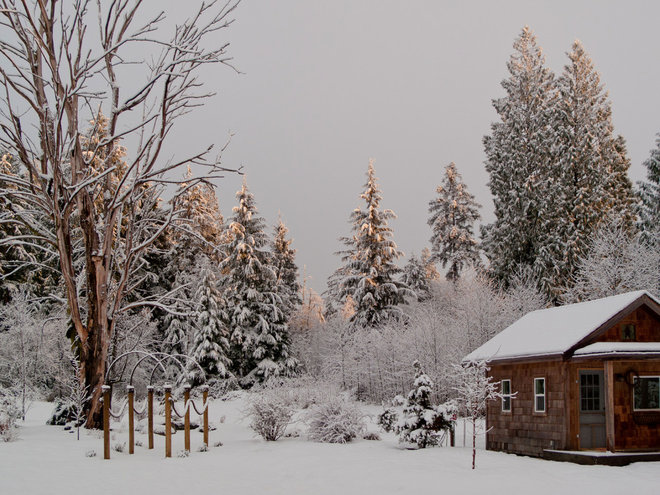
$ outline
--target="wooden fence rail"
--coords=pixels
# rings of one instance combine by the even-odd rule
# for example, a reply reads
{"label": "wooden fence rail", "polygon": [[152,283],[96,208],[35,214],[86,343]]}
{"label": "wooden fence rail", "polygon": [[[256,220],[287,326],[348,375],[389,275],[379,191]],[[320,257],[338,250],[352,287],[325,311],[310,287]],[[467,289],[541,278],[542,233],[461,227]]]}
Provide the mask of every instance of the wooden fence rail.
{"label": "wooden fence rail", "polygon": [[[133,385],[128,385],[127,390],[127,399],[118,412],[114,412],[111,407],[111,386],[103,386],[103,401],[104,459],[110,459],[110,425],[111,419],[121,420],[124,413],[128,411],[129,449],[129,454],[134,454],[135,438],[135,415],[142,417],[147,413],[148,423],[148,449],[154,449],[154,386],[148,386],[146,402],[141,409],[135,408],[135,393]],[[184,409],[180,415],[172,395],[172,385],[164,385],[165,447],[165,457],[172,457],[172,414],[184,419],[184,448],[189,452],[191,448],[190,435],[190,411],[191,407],[203,420],[203,436],[204,444],[208,447],[209,443],[208,394],[208,386],[201,387],[203,398],[203,402],[199,409],[190,396],[191,386],[184,387]]]}

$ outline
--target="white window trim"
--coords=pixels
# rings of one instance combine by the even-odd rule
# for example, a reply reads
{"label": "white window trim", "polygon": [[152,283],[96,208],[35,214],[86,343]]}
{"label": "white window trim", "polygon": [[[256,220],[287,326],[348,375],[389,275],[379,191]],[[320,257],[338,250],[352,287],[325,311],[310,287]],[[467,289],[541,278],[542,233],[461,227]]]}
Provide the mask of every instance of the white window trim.
{"label": "white window trim", "polygon": [[[500,390],[503,391],[503,383],[508,381],[509,385],[509,393],[507,394],[501,393],[501,411],[508,413],[512,412],[512,398],[511,379],[502,379],[500,385]],[[505,410],[505,399],[509,399],[508,404],[509,402],[509,408]]]}
{"label": "white window trim", "polygon": [[[660,411],[660,408],[648,409],[639,409],[635,408],[635,388],[633,385],[632,397],[633,407],[633,411],[643,412],[647,412]],[[643,378],[654,378],[658,379],[659,382],[660,380],[660,376],[658,375],[641,375],[634,377],[633,384],[635,383],[635,380]]]}
{"label": "white window trim", "polygon": [[[545,377],[536,377],[533,382],[534,404],[534,413],[545,413],[547,409],[546,388],[546,381]],[[543,381],[543,394],[536,394],[536,383],[539,379]],[[544,408],[541,410],[537,408],[537,397],[543,397],[543,402]]]}

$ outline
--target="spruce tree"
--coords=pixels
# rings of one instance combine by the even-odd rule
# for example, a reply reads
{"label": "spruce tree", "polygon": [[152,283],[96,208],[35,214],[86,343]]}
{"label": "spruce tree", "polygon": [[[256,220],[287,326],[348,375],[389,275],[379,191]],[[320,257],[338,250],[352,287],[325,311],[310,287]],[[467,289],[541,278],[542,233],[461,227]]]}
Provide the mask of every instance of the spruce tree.
{"label": "spruce tree", "polygon": [[643,164],[646,168],[647,175],[646,180],[638,182],[639,192],[641,199],[641,204],[639,210],[639,216],[640,220],[639,225],[645,240],[660,244],[658,237],[660,233],[660,132],[656,140],[656,148],[652,150],[650,156]]}
{"label": "spruce tree", "polygon": [[300,285],[298,281],[298,268],[295,262],[296,249],[291,248],[292,240],[286,238],[288,233],[288,229],[280,218],[275,228],[274,239],[271,247],[272,261],[275,270],[278,292],[283,301],[286,321],[288,321],[291,315],[302,303],[300,291]]}
{"label": "spruce tree", "polygon": [[264,221],[258,214],[253,195],[249,192],[245,180],[241,189],[237,192],[238,206],[233,208],[233,216],[227,231],[226,256],[219,265],[224,275],[222,282],[222,296],[226,304],[225,324],[230,331],[230,354],[233,370],[244,385],[276,375],[293,371],[298,363],[289,355],[288,345],[289,341],[284,302],[278,291],[276,275],[267,246],[267,238],[264,232]]}
{"label": "spruce tree", "polygon": [[431,290],[431,282],[428,277],[427,269],[422,260],[413,253],[404,267],[401,274],[401,281],[416,295],[415,300],[422,302],[430,298]]}
{"label": "spruce tree", "polygon": [[360,196],[366,203],[364,209],[356,208],[351,215],[353,236],[341,239],[348,249],[339,253],[344,264],[335,274],[344,277],[340,280],[330,280],[335,283],[340,307],[350,298],[353,302],[355,311],[350,318],[351,322],[359,326],[377,326],[391,319],[399,319],[404,315],[398,305],[405,302],[405,296],[414,297],[414,293],[402,282],[396,279],[401,270],[394,262],[404,254],[397,247],[393,239],[393,233],[387,222],[397,216],[390,210],[380,210],[381,194],[374,171],[373,161],[369,161],[365,191]]}
{"label": "spruce tree", "polygon": [[534,266],[547,225],[542,220],[548,216],[547,196],[552,176],[552,144],[555,138],[551,123],[557,98],[554,75],[545,65],[545,58],[531,30],[526,26],[513,46],[515,50],[508,63],[509,77],[501,82],[507,95],[492,102],[501,120],[492,124],[490,135],[485,136],[483,142],[487,158],[485,165],[490,175],[489,186],[493,195],[496,221],[482,229],[483,248],[490,261],[490,270],[493,276],[506,285],[521,266]]}
{"label": "spruce tree", "polygon": [[418,360],[413,365],[415,372],[414,387],[409,393],[400,418],[393,429],[399,436],[399,442],[416,444],[418,448],[423,448],[437,444],[438,440],[437,430],[451,427],[450,423],[437,408],[432,405],[431,396],[434,384],[432,380],[423,371]]}
{"label": "spruce tree", "polygon": [[627,174],[629,163],[626,153],[625,140],[620,136],[615,136],[611,116],[611,104],[591,60],[580,42],[576,41],[569,56],[569,61],[558,81],[560,96],[552,122],[557,134],[552,150],[557,158],[554,168],[552,189],[547,196],[547,203],[550,207],[546,221],[545,238],[542,242],[543,249],[539,253],[536,272],[540,275],[542,288],[555,299],[570,287],[579,257],[587,248],[588,240],[604,218],[618,217],[631,228],[634,220],[632,186]]}
{"label": "spruce tree", "polygon": [[195,312],[195,323],[194,340],[190,354],[193,359],[201,366],[208,375],[225,376],[231,364],[228,356],[229,352],[229,335],[224,323],[227,319],[227,315],[223,306],[224,302],[221,297],[216,284],[216,278],[213,268],[207,260],[200,263],[201,267],[199,271],[201,278],[195,294],[196,307]]}
{"label": "spruce tree", "polygon": [[446,168],[443,180],[436,190],[438,197],[428,203],[430,216],[428,223],[432,230],[431,245],[432,261],[440,262],[443,269],[449,266],[446,276],[447,280],[456,281],[465,266],[479,264],[479,253],[474,235],[474,223],[480,219],[478,211],[480,205],[476,203],[473,195],[468,192],[460,174],[457,170],[455,165],[452,161]]}

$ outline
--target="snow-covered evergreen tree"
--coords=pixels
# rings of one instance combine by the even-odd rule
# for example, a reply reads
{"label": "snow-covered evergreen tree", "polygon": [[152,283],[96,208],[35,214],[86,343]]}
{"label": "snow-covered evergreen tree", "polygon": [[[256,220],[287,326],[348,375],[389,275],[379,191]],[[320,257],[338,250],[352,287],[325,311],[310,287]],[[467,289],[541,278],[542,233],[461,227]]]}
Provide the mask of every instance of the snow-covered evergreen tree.
{"label": "snow-covered evergreen tree", "polygon": [[650,156],[643,164],[646,168],[647,175],[646,180],[638,182],[639,192],[642,202],[639,212],[640,222],[640,227],[646,239],[660,247],[660,239],[657,238],[660,233],[660,132],[656,140],[656,148],[652,150]]}
{"label": "snow-covered evergreen tree", "polygon": [[451,162],[446,168],[442,183],[437,188],[438,197],[429,202],[429,216],[428,223],[432,230],[431,244],[432,260],[441,263],[442,268],[449,266],[446,276],[448,280],[456,280],[465,266],[478,264],[479,258],[479,253],[474,235],[474,224],[481,218],[477,210],[481,207],[475,200],[473,195],[469,193],[455,164]]}
{"label": "snow-covered evergreen tree", "polygon": [[267,246],[267,238],[264,232],[264,221],[258,214],[253,195],[249,192],[245,180],[242,187],[237,193],[238,205],[233,208],[233,216],[227,231],[226,256],[219,265],[224,275],[222,282],[222,296],[226,303],[226,315],[225,324],[230,332],[230,356],[234,372],[246,385],[269,376],[287,373],[295,369],[297,363],[288,353],[288,328],[285,317],[285,306],[282,298],[278,292],[276,275]]}
{"label": "snow-covered evergreen tree", "polygon": [[555,299],[571,285],[571,279],[579,258],[586,248],[589,237],[597,228],[600,221],[607,217],[618,216],[630,227],[634,219],[632,186],[627,174],[629,166],[624,138],[614,135],[611,114],[611,104],[591,60],[580,42],[576,41],[569,56],[569,62],[557,82],[560,93],[560,99],[557,105],[553,125],[557,133],[553,152],[557,158],[552,187],[546,199],[551,209],[546,220],[545,238],[536,264],[542,287]]}
{"label": "snow-covered evergreen tree", "polygon": [[288,321],[291,315],[302,303],[300,291],[300,285],[298,281],[298,268],[295,262],[296,250],[291,247],[292,239],[287,239],[288,229],[280,218],[275,228],[275,233],[273,242],[271,247],[272,259],[272,263],[275,270],[278,292],[283,301],[286,321]]}
{"label": "snow-covered evergreen tree", "polygon": [[375,326],[380,325],[391,319],[400,319],[403,314],[398,305],[405,302],[405,296],[414,297],[414,293],[402,282],[396,279],[401,269],[394,262],[403,255],[394,242],[392,229],[388,225],[388,221],[396,217],[392,210],[380,210],[381,194],[374,171],[373,163],[370,159],[364,193],[360,196],[366,204],[364,209],[356,208],[351,215],[353,236],[341,239],[348,249],[339,253],[345,265],[335,273],[343,278],[329,281],[336,284],[335,290],[338,297],[338,306],[343,306],[345,301],[350,297],[355,305],[355,311],[350,321],[360,326]]}
{"label": "snow-covered evergreen tree", "polygon": [[201,279],[195,294],[196,303],[194,340],[190,354],[193,359],[205,370],[208,375],[225,376],[231,364],[229,357],[229,333],[224,323],[227,319],[227,315],[223,306],[223,301],[216,285],[216,276],[213,268],[209,262],[202,262],[200,272]]}
{"label": "snow-covered evergreen tree", "polygon": [[430,297],[431,287],[431,281],[428,277],[428,271],[423,261],[413,253],[404,267],[401,274],[401,281],[416,295],[415,300],[422,302],[426,300]]}
{"label": "snow-covered evergreen tree", "polygon": [[432,405],[431,396],[434,386],[433,382],[423,371],[420,363],[416,360],[413,364],[415,372],[414,387],[408,394],[401,416],[395,425],[394,430],[399,436],[399,441],[403,443],[414,444],[419,448],[436,445],[438,441],[438,429],[450,428],[450,424],[445,417],[438,412],[437,408]]}
{"label": "snow-covered evergreen tree", "polygon": [[491,124],[491,134],[484,137],[484,146],[487,158],[486,169],[490,175],[489,186],[493,195],[495,210],[495,222],[482,229],[483,248],[490,261],[490,269],[495,278],[507,284],[520,265],[534,266],[546,227],[543,220],[549,216],[547,201],[548,182],[552,177],[552,155],[551,150],[555,137],[552,125],[553,111],[557,98],[554,75],[545,65],[545,58],[531,30],[525,27],[513,46],[515,51],[507,65],[510,76],[501,83],[507,95],[492,102],[500,118],[498,122]]}

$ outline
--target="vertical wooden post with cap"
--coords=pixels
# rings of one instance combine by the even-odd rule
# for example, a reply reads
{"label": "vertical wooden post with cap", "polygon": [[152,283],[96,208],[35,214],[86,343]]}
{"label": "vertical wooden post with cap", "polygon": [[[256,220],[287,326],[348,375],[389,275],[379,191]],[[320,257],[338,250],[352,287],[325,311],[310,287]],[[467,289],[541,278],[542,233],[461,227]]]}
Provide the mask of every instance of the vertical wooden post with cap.
{"label": "vertical wooden post with cap", "polygon": [[172,457],[172,434],[171,411],[172,407],[171,402],[171,392],[172,388],[170,384],[164,385],[165,399],[164,397],[165,403],[165,454],[166,458]]}
{"label": "vertical wooden post with cap", "polygon": [[209,390],[207,385],[202,386],[203,398],[203,402],[202,407],[204,407],[203,416],[203,429],[204,443],[208,448],[209,440],[209,428],[208,405],[208,398]]}
{"label": "vertical wooden post with cap", "polygon": [[102,385],[103,401],[103,419],[104,441],[104,459],[110,459],[110,399],[111,387],[107,385]]}
{"label": "vertical wooden post with cap", "polygon": [[184,441],[184,448],[186,451],[190,451],[190,410],[189,405],[190,397],[190,385],[185,385],[184,390],[184,434],[185,432]]}
{"label": "vertical wooden post with cap", "polygon": [[129,442],[129,454],[134,454],[134,447],[135,443],[134,432],[134,388],[131,384],[127,386],[128,414]]}
{"label": "vertical wooden post with cap", "polygon": [[147,404],[148,410],[148,449],[154,449],[154,433],[153,428],[154,424],[153,415],[153,405],[154,391],[153,386],[149,385],[147,388],[148,396],[148,400]]}

